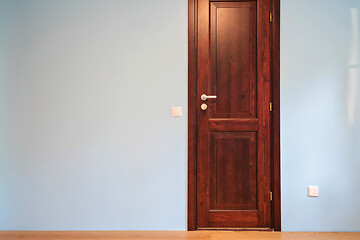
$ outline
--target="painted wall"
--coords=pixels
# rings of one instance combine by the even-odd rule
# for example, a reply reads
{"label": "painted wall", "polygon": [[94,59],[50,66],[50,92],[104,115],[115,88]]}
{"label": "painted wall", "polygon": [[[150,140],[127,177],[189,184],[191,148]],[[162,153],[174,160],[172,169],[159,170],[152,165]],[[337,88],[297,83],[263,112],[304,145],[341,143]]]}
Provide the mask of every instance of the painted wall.
{"label": "painted wall", "polygon": [[[359,35],[360,31],[360,0],[281,0],[281,136],[282,158],[282,228],[287,231],[360,231],[360,81]],[[320,189],[318,198],[310,198],[306,197],[307,185],[318,185]]]}
{"label": "painted wall", "polygon": [[[0,0],[0,230],[186,230],[186,113],[187,83],[187,1],[149,0]],[[281,4],[281,89],[282,193],[282,223],[284,231],[360,231],[360,125],[359,40],[360,2],[356,0],[283,0]],[[319,185],[321,195],[317,198],[307,198],[306,185]],[[170,118],[171,105],[184,107],[182,118]]]}
{"label": "painted wall", "polygon": [[186,184],[187,178],[186,115],[180,118],[170,118],[170,106],[187,106],[187,1],[149,0],[0,0],[0,213],[0,230],[131,230],[135,229],[146,230],[186,230]]}

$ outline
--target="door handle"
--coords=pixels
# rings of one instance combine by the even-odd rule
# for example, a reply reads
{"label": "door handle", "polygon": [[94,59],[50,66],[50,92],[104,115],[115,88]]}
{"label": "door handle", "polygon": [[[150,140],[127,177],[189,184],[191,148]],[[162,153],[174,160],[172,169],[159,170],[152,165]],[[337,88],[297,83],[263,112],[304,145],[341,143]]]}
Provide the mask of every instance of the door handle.
{"label": "door handle", "polygon": [[207,96],[206,94],[202,94],[201,96],[201,100],[206,101],[208,99],[215,99],[218,97],[214,95],[212,96]]}

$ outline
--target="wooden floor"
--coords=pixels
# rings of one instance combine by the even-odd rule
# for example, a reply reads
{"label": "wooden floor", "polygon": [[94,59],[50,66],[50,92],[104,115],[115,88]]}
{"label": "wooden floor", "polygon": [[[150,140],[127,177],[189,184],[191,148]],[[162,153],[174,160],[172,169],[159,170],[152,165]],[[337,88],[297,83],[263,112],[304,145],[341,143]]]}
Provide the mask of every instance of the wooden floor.
{"label": "wooden floor", "polygon": [[124,239],[139,240],[163,240],[167,239],[182,240],[193,240],[197,239],[202,240],[248,240],[310,240],[360,240],[360,233],[323,233],[319,232],[315,233],[304,233],[298,232],[294,233],[286,232],[236,232],[226,231],[228,232],[220,231],[197,231],[193,232],[181,231],[174,232],[170,231],[153,231],[149,232],[143,231],[89,231],[79,232],[75,231],[69,232],[20,232],[0,232],[0,240],[15,240],[46,240],[75,240],[79,239],[84,240],[97,240],[101,239],[106,240]]}

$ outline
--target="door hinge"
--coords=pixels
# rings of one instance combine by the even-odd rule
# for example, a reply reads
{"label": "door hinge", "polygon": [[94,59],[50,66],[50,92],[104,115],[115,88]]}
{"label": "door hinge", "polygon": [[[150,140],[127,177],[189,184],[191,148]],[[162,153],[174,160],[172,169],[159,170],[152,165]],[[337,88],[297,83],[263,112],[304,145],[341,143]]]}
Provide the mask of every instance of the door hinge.
{"label": "door hinge", "polygon": [[273,201],[273,194],[271,190],[269,195],[270,201]]}
{"label": "door hinge", "polygon": [[270,102],[269,107],[270,112],[274,111],[273,110],[273,106],[272,102]]}
{"label": "door hinge", "polygon": [[270,23],[274,22],[273,21],[273,14],[271,12],[269,18]]}

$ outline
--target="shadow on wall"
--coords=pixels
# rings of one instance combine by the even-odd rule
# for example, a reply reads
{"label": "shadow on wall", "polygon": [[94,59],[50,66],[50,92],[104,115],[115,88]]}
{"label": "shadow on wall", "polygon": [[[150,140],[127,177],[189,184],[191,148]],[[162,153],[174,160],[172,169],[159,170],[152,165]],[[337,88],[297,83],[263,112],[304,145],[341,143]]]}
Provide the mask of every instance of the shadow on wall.
{"label": "shadow on wall", "polygon": [[[351,24],[351,41],[350,48],[349,71],[348,87],[347,100],[347,114],[349,129],[349,156],[352,161],[351,163],[354,167],[350,173],[352,177],[350,180],[353,183],[360,183],[360,118],[360,101],[359,92],[360,88],[359,77],[360,77],[359,72],[360,67],[359,56],[359,8],[350,8]],[[357,222],[360,226],[360,219],[359,221],[360,211],[359,207],[357,212],[356,210],[352,221]]]}

